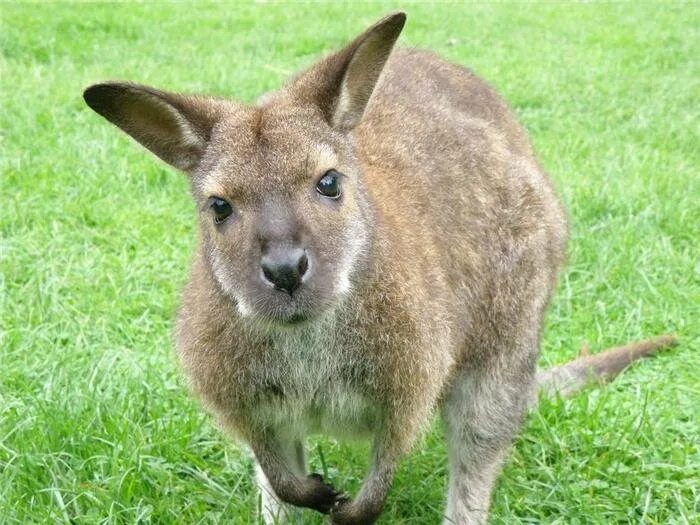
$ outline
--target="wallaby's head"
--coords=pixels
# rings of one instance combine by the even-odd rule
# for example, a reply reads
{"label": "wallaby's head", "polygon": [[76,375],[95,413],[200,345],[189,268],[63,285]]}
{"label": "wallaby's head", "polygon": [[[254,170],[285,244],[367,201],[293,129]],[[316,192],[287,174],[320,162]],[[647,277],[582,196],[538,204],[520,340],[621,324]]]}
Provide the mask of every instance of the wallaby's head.
{"label": "wallaby's head", "polygon": [[314,317],[337,304],[351,286],[353,272],[367,248],[372,226],[372,215],[365,193],[360,166],[354,149],[352,131],[359,124],[378,79],[404,23],[405,15],[401,12],[384,18],[340,51],[325,58],[278,92],[265,96],[255,107],[210,97],[180,95],[119,81],[90,86],[83,95],[88,105],[168,163],[188,174],[199,216],[201,249],[218,284],[235,302],[242,316],[283,323],[293,323]]}

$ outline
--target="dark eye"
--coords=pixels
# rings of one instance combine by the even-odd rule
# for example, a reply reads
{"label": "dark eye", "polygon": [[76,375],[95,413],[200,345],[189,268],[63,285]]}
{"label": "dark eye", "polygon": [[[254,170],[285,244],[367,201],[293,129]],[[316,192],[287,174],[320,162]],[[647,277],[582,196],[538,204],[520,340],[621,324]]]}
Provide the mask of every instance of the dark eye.
{"label": "dark eye", "polygon": [[226,220],[233,212],[233,209],[229,202],[223,199],[216,197],[210,197],[210,206],[214,214],[214,220],[215,224],[219,224]]}
{"label": "dark eye", "polygon": [[339,179],[341,174],[337,171],[332,169],[325,173],[323,177],[317,182],[316,189],[323,196],[333,199],[338,199],[341,194],[341,189]]}

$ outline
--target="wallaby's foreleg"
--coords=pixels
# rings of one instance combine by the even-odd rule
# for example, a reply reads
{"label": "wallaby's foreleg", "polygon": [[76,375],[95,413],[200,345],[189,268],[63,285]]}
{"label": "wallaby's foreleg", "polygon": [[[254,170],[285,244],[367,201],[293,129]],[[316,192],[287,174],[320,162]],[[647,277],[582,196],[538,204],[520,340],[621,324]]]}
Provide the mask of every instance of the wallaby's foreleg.
{"label": "wallaby's foreleg", "polygon": [[392,398],[395,404],[388,404],[385,412],[386,418],[377,425],[372,453],[371,468],[355,498],[351,500],[345,497],[340,497],[331,512],[331,521],[333,525],[369,525],[375,522],[381,513],[395,473],[400,461],[410,450],[423,429],[427,428],[429,420],[435,406],[438,390],[428,381],[423,381],[423,389],[412,388],[404,391],[397,390]]}
{"label": "wallaby's foreleg", "polygon": [[449,462],[449,486],[444,524],[474,525],[486,523],[492,491],[504,457],[522,423],[527,408],[531,390],[534,386],[534,366],[527,365],[517,374],[513,369],[483,368],[471,370],[463,370],[456,379],[444,402],[442,414],[444,419]]}
{"label": "wallaby's foreleg", "polygon": [[331,512],[331,520],[333,525],[368,525],[374,523],[383,509],[385,500],[391,486],[393,478],[399,459],[396,448],[387,443],[386,436],[382,436],[374,443],[372,465],[369,473],[365,479],[359,492],[354,499],[340,498]]}
{"label": "wallaby's foreleg", "polygon": [[[282,502],[275,492],[258,461],[256,465],[256,479],[261,498],[261,515],[266,525],[278,525],[287,522],[296,513],[294,508]],[[302,478],[306,476],[306,462],[304,446],[300,439],[284,441],[280,440],[280,455],[291,472],[298,477]]]}
{"label": "wallaby's foreleg", "polygon": [[[275,436],[266,435],[265,437],[252,440],[251,445],[259,467],[261,483],[261,488],[265,488],[269,494],[271,488],[273,495],[279,501],[297,506],[310,508],[323,513],[329,513],[339,494],[333,487],[325,483],[320,475],[316,474],[307,475],[305,466],[301,465],[303,461],[303,455],[294,441],[287,441]],[[273,502],[270,506],[275,510],[275,506]]]}

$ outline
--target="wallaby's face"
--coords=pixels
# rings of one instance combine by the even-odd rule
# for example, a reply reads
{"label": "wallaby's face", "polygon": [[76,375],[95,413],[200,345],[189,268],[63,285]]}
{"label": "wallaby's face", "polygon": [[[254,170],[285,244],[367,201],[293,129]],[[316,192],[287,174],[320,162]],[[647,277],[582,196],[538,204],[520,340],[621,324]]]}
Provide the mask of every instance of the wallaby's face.
{"label": "wallaby's face", "polygon": [[192,176],[192,187],[199,215],[203,253],[210,263],[214,276],[224,291],[234,299],[241,316],[282,323],[296,323],[316,316],[339,301],[349,288],[353,266],[364,247],[368,225],[361,173],[348,135],[333,130],[314,107],[273,103],[259,108],[244,108],[229,112],[213,128],[210,143],[198,168]]}
{"label": "wallaby's face", "polygon": [[255,107],[208,97],[185,96],[119,81],[92,85],[83,94],[88,105],[165,161],[189,175],[199,215],[202,251],[220,288],[235,302],[241,317],[288,325],[312,319],[338,303],[350,288],[352,275],[368,246],[373,217],[362,185],[362,176],[352,143],[352,132],[361,119],[383,67],[406,19],[401,13],[378,23],[337,53],[328,56],[283,89]]}

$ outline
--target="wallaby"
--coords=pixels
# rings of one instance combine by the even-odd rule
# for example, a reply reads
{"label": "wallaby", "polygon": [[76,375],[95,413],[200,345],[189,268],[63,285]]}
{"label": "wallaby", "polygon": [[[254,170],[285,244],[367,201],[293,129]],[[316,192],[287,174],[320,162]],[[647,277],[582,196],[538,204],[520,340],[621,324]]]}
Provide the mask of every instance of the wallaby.
{"label": "wallaby", "polygon": [[[523,129],[497,94],[470,71],[423,51],[393,48],[406,19],[404,13],[394,13],[379,21],[341,50],[319,61],[277,92],[266,95],[254,106],[211,97],[178,95],[124,82],[97,83],[83,93],[88,105],[168,163],[188,174],[199,218],[199,244],[177,321],[176,344],[193,389],[229,433],[249,443],[257,461],[263,518],[269,524],[285,518],[285,502],[329,514],[333,524],[369,524],[379,517],[398,464],[438,409],[444,419],[449,459],[449,488],[444,523],[473,524],[486,522],[492,489],[505,454],[531,405],[538,385],[569,391],[584,385],[589,374],[610,376],[670,339],[587,358],[539,376],[535,373],[543,315],[564,259],[567,230],[565,214],[548,178],[538,163]],[[306,469],[304,441],[311,432],[373,439],[372,466],[359,492],[352,500]]]}

